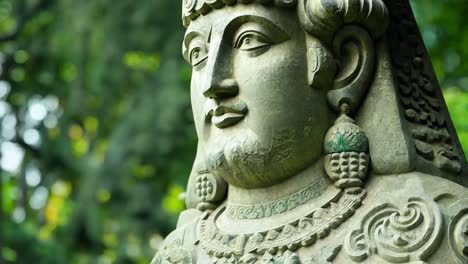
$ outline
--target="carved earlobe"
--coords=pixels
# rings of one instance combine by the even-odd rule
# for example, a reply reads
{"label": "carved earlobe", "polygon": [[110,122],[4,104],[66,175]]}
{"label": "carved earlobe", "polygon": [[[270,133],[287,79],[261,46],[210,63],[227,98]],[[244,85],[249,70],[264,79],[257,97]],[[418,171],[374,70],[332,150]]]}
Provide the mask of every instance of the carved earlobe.
{"label": "carved earlobe", "polygon": [[227,191],[227,183],[219,177],[210,174],[206,169],[205,161],[202,157],[200,148],[198,148],[192,171],[189,178],[186,197],[186,204],[187,208],[194,208],[203,211],[215,209],[225,198]]}
{"label": "carved earlobe", "polygon": [[328,92],[328,99],[330,104],[336,111],[340,111],[340,106],[347,102],[350,112],[355,112],[367,91],[374,73],[375,59],[375,53],[374,42],[369,33],[363,28],[356,26],[345,26],[337,33],[333,41],[333,46],[335,58],[338,62],[338,71],[335,77],[333,89]]}

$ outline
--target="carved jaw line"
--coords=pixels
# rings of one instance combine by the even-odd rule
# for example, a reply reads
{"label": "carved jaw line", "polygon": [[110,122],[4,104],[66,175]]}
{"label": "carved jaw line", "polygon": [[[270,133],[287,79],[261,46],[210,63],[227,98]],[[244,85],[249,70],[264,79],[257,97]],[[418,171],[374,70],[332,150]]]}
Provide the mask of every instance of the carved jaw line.
{"label": "carved jaw line", "polygon": [[194,20],[201,15],[205,15],[214,9],[219,9],[227,5],[232,6],[238,3],[243,4],[249,4],[254,3],[266,5],[270,5],[273,4],[278,7],[291,8],[295,7],[298,1],[296,0],[182,0],[182,13],[183,25],[186,27]]}

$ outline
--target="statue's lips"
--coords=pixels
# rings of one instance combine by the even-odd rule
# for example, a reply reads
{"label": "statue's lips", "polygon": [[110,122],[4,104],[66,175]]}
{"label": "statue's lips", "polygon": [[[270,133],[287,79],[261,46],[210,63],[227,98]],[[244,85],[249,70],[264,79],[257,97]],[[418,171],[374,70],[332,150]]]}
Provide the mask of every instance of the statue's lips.
{"label": "statue's lips", "polygon": [[213,116],[212,118],[212,122],[216,127],[221,128],[225,128],[229,126],[233,125],[242,120],[245,116],[246,115],[232,113],[228,113],[221,116]]}
{"label": "statue's lips", "polygon": [[221,128],[225,128],[233,125],[239,122],[246,116],[247,112],[247,105],[243,104],[238,104],[231,106],[219,106],[209,112],[209,114],[211,117],[211,123],[215,125],[216,127]]}

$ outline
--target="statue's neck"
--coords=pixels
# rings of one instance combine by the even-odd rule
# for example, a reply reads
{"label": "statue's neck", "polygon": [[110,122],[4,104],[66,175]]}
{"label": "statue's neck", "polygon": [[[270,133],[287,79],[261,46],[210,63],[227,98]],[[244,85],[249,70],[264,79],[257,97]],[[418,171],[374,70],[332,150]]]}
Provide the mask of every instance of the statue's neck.
{"label": "statue's neck", "polygon": [[227,205],[214,214],[220,213],[216,220],[216,225],[218,229],[228,234],[245,233],[254,233],[260,231],[270,230],[304,217],[333,200],[339,197],[341,191],[332,184],[326,175],[323,168],[323,160],[318,161],[298,174],[283,182],[269,187],[254,189],[246,189],[230,186],[228,192]]}
{"label": "statue's neck", "polygon": [[[329,185],[328,179],[325,174],[323,167],[323,161],[321,159],[298,174],[283,182],[269,187],[254,189],[249,189],[239,188],[231,185],[228,192],[227,205],[228,209],[233,208],[263,207],[266,211],[271,208],[265,208],[277,202],[286,202],[290,204],[285,210],[292,209],[292,207],[298,206],[321,195]],[[268,217],[269,212],[266,213]]]}

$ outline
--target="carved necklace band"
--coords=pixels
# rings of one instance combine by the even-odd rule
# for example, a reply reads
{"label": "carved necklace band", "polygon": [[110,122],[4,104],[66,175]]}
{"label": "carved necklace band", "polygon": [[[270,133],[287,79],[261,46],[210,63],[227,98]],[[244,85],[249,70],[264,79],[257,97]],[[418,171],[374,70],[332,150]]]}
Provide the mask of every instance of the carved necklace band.
{"label": "carved necklace band", "polygon": [[319,239],[326,237],[332,229],[336,228],[348,219],[361,205],[367,193],[363,188],[358,192],[348,192],[342,189],[341,196],[336,200],[332,200],[320,207],[315,209],[305,216],[273,229],[254,233],[232,235],[218,229],[216,221],[222,214],[226,210],[226,206],[221,206],[211,214],[205,216],[199,223],[197,229],[199,241],[198,242],[208,254],[218,259],[235,259],[242,262],[242,256],[247,256],[259,259],[266,254],[278,255],[280,257],[287,251],[293,252],[302,247],[309,247]]}
{"label": "carved necklace band", "polygon": [[274,201],[255,205],[247,205],[227,204],[226,208],[226,212],[229,217],[233,219],[258,219],[268,217],[291,210],[312,200],[318,197],[327,189],[328,185],[327,181],[323,178],[321,178],[307,187],[295,193]]}

